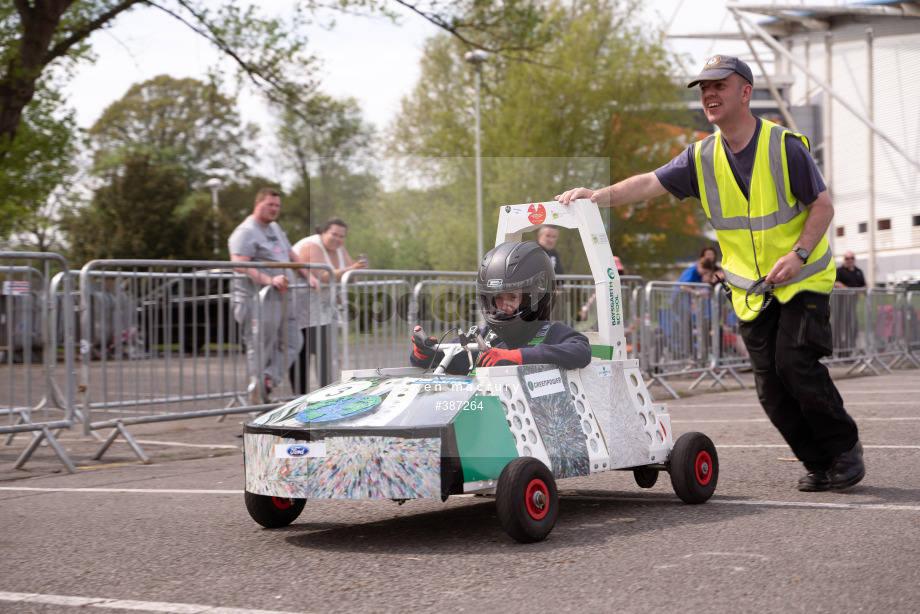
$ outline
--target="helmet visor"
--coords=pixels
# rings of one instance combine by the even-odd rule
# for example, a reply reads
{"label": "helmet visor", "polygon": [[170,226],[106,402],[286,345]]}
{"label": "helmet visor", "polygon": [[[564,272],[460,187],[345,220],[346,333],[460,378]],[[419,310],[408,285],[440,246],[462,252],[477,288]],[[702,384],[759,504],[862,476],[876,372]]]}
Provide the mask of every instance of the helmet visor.
{"label": "helmet visor", "polygon": [[483,282],[477,282],[477,291],[482,312],[498,320],[504,320],[525,312],[532,305],[538,304],[547,291],[547,275],[542,271],[524,281],[513,281],[502,279],[488,279]]}

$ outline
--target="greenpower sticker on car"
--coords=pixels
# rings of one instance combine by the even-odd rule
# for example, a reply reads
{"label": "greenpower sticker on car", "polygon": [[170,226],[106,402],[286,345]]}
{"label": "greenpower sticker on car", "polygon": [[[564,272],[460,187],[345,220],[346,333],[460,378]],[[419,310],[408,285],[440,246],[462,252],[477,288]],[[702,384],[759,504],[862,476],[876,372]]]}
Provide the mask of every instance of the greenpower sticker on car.
{"label": "greenpower sticker on car", "polygon": [[536,398],[555,393],[565,391],[561,373],[557,368],[552,370],[535,374],[525,375],[524,380],[532,398]]}

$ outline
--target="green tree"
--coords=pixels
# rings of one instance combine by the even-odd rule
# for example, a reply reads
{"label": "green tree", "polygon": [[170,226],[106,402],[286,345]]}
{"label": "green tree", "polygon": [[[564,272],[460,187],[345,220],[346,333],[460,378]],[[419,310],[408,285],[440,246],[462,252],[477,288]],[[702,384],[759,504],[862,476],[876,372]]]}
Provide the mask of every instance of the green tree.
{"label": "green tree", "polygon": [[132,9],[156,9],[174,16],[178,23],[191,28],[236,63],[238,79],[248,81],[274,101],[283,103],[313,80],[313,58],[305,53],[307,40],[304,27],[318,11],[364,12],[395,17],[394,7],[402,6],[462,40],[495,50],[515,51],[529,44],[533,27],[541,19],[536,0],[329,0],[303,0],[295,2],[292,11],[283,17],[265,18],[251,5],[229,0],[216,6],[206,0],[17,0],[0,5],[0,163],[6,155],[19,128],[23,110],[32,99],[42,74],[51,67],[91,60],[89,38],[97,31],[113,26],[121,14]]}
{"label": "green tree", "polygon": [[40,251],[47,251],[55,247],[56,237],[54,231],[57,219],[58,207],[66,193],[65,179],[73,175],[76,167],[77,145],[80,139],[72,111],[65,108],[59,94],[47,84],[40,83],[35,97],[25,110],[18,137],[7,163],[0,174],[0,240],[15,232],[19,235],[20,245]]}
{"label": "green tree", "polygon": [[251,165],[252,153],[248,146],[257,135],[258,129],[254,124],[241,125],[234,98],[222,94],[216,85],[189,78],[178,79],[167,75],[162,75],[142,83],[133,85],[121,99],[108,106],[89,131],[89,136],[94,149],[96,166],[103,169],[123,162],[126,152],[148,151],[154,160],[177,165],[185,171],[191,183],[200,182],[208,177],[210,169],[223,168],[235,175],[245,174]]}
{"label": "green tree", "polygon": [[295,114],[282,108],[277,136],[282,168],[294,172],[297,178],[295,185],[285,199],[283,224],[291,237],[301,237],[310,234],[315,225],[332,216],[355,220],[360,215],[362,202],[371,197],[378,184],[367,164],[371,153],[374,136],[374,128],[363,120],[359,106],[354,99],[338,100],[323,94],[316,94],[307,100],[304,106],[305,113]]}
{"label": "green tree", "polygon": [[[89,132],[99,184],[90,207],[81,211],[72,207],[67,222],[67,235],[73,242],[72,253],[79,258],[102,257],[168,258],[213,259],[215,214],[218,228],[217,257],[226,257],[226,239],[242,216],[227,213],[223,205],[215,213],[210,192],[200,189],[216,167],[245,182],[253,157],[248,145],[257,130],[253,125],[242,126],[232,98],[222,94],[214,84],[163,75],[131,87],[124,97],[106,108]],[[152,215],[162,220],[161,224],[146,225],[133,235],[128,217],[111,217],[102,212],[118,199],[134,204],[135,209],[112,205],[125,216],[136,214],[140,225]],[[110,227],[114,229],[114,239],[109,246],[102,242]],[[158,242],[145,233],[153,229],[163,237]],[[219,205],[231,204],[225,189],[224,198],[218,200]],[[144,199],[143,190],[150,190],[149,199]]]}
{"label": "green tree", "polygon": [[[0,176],[13,177],[17,170],[34,165],[37,151],[43,163],[56,159],[52,151],[36,150],[28,127],[22,128],[25,113],[43,117],[53,117],[55,108],[27,110],[32,102],[36,108],[47,103],[49,98],[36,94],[51,71],[60,77],[72,74],[81,63],[94,61],[90,40],[94,33],[117,26],[119,16],[130,10],[158,10],[175,17],[177,27],[192,29],[234,62],[236,85],[249,84],[276,104],[296,103],[288,108],[296,114],[303,99],[316,88],[315,58],[308,53],[305,26],[318,18],[331,23],[327,17],[337,11],[384,15],[396,19],[396,10],[400,7],[433,23],[460,40],[495,51],[514,54],[534,44],[532,31],[541,18],[539,0],[331,0],[294,0],[292,10],[280,17],[266,17],[256,7],[260,5],[240,0],[78,0],[16,0],[0,3]],[[0,240],[6,238],[20,218],[35,209],[21,206],[13,197],[0,201]],[[34,227],[35,215],[23,223]],[[24,143],[15,142],[22,132]]]}
{"label": "green tree", "polygon": [[[482,65],[482,137],[485,244],[488,249],[495,235],[497,207],[507,204],[550,200],[565,188],[581,185],[599,186],[665,162],[676,153],[669,144],[689,131],[669,132],[668,123],[674,116],[671,104],[678,101],[661,35],[639,21],[637,0],[577,0],[569,4],[551,0],[536,37],[550,40],[522,62],[498,55]],[[390,135],[388,152],[396,156],[417,156],[410,164],[417,174],[404,173],[406,188],[398,191],[401,200],[422,175],[428,179],[424,210],[412,213],[414,227],[451,230],[453,265],[439,268],[475,267],[474,72],[462,59],[467,47],[443,35],[427,42],[418,88],[404,102]],[[654,260],[668,260],[687,223],[687,207],[676,207],[671,198],[650,204],[654,214],[632,215],[627,223],[618,216],[631,213],[606,210],[613,249],[636,270]],[[570,272],[588,272],[580,241],[563,233],[559,248]],[[437,262],[445,259],[441,232],[434,232],[425,249],[426,261]],[[668,241],[626,241],[625,234],[662,232],[672,220]],[[395,223],[385,230],[408,241],[404,228]]]}
{"label": "green tree", "polygon": [[199,256],[210,257],[210,235],[201,230],[202,205],[184,206],[189,195],[188,181],[180,167],[153,162],[149,154],[135,153],[129,155],[123,166],[110,170],[105,184],[96,191],[89,206],[68,212],[62,220],[61,226],[70,246],[69,255],[73,265],[97,258],[114,259],[138,258],[147,259],[164,259]]}
{"label": "green tree", "polygon": [[122,13],[135,8],[158,9],[175,17],[179,23],[191,28],[236,61],[238,79],[247,79],[264,92],[274,95],[294,85],[302,86],[310,81],[314,59],[305,53],[306,37],[301,29],[307,19],[301,10],[283,18],[263,18],[251,4],[241,8],[232,0],[211,9],[205,0],[17,0],[0,6],[0,163],[6,155],[17,133],[24,108],[32,99],[41,76],[51,67],[72,68],[79,63],[92,60],[88,41],[92,34],[113,24]]}
{"label": "green tree", "polygon": [[260,16],[252,6],[241,8],[232,0],[212,9],[209,2],[202,0],[17,0],[0,3],[0,176],[4,195],[0,200],[0,240],[14,231],[30,230],[40,247],[49,231],[47,226],[54,216],[34,216],[36,209],[47,205],[50,189],[33,181],[40,168],[48,180],[52,172],[61,178],[72,164],[73,151],[64,151],[66,143],[73,144],[77,139],[61,137],[74,131],[73,116],[61,110],[61,101],[47,84],[53,69],[57,79],[64,79],[82,62],[93,61],[89,39],[94,32],[111,26],[121,14],[134,8],[157,9],[173,15],[182,27],[191,27],[237,61],[239,79],[248,79],[265,92],[283,92],[287,88],[305,88],[311,83],[313,59],[305,53],[304,14],[296,10],[293,17],[269,19]]}

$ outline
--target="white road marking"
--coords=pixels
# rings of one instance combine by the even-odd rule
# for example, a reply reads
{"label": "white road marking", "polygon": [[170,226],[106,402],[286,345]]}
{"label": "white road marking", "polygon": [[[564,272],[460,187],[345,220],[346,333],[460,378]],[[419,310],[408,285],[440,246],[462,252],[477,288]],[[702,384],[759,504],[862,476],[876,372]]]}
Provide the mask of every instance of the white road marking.
{"label": "white road marking", "polygon": [[846,394],[915,394],[917,389],[905,389],[903,390],[886,388],[879,390],[845,390]]}
{"label": "white road marking", "polygon": [[[897,511],[920,512],[920,505],[910,505],[863,503],[832,503],[793,501],[745,500],[718,499],[714,497],[708,500],[704,505],[714,504],[719,505],[739,505],[769,507],[795,507],[833,509],[847,509],[871,511]],[[652,503],[663,503],[669,500],[664,498],[642,497],[619,497],[615,496],[605,497],[594,495],[579,497],[576,491],[560,491],[559,496],[568,496],[583,499],[602,499],[606,501],[617,501],[625,503],[635,502]]]}
{"label": "white road marking", "polygon": [[[708,503],[731,505],[746,505],[772,507],[805,507],[839,509],[889,510],[894,511],[920,511],[920,505],[900,505],[865,503],[840,503],[784,502],[755,500],[751,501],[725,500],[713,498]],[[104,492],[128,494],[192,494],[199,495],[222,494],[239,495],[243,494],[244,490],[206,490],[152,489],[70,488],[7,487],[0,487],[0,491],[49,492]],[[616,500],[626,502],[662,502],[666,499],[649,497],[613,497],[599,497],[608,500]],[[577,496],[577,492],[569,492],[561,491],[561,495],[565,494]],[[592,495],[586,498],[597,498]]]}
{"label": "white road marking", "polygon": [[791,501],[787,502],[777,501],[748,501],[732,500],[710,499],[707,503],[727,505],[742,505],[772,507],[795,507],[818,508],[841,509],[857,509],[875,511],[875,510],[894,511],[916,511],[920,512],[920,505],[900,505],[884,504],[862,503],[830,503],[808,502],[799,502]]}
{"label": "white road marking", "polygon": [[[242,450],[242,445],[212,444],[198,444],[178,442],[169,441],[147,440],[142,440],[138,439],[136,443],[148,445],[157,445],[181,447],[188,447],[212,449],[225,449]],[[87,437],[76,440],[83,442],[95,442],[96,440]],[[119,439],[113,442],[113,445],[118,445],[120,444],[127,445],[127,442],[121,439]],[[69,440],[65,438],[58,440],[66,444]]]}
{"label": "white road marking", "polygon": [[[758,403],[746,403],[740,404],[728,402],[729,403],[695,404],[683,404],[678,402],[668,401],[663,402],[670,407],[683,409],[686,408],[700,408],[704,409],[725,408],[729,409],[748,408],[755,408],[760,409],[763,407]],[[860,402],[845,401],[845,407],[869,405],[878,408],[895,405],[916,406],[917,401],[903,402],[888,401],[886,402],[874,402],[870,401]],[[919,419],[911,417],[906,419]]]}
{"label": "white road marking", "polygon": [[741,423],[764,422],[770,421],[766,418],[733,419],[694,419],[690,418],[688,419],[672,419],[670,424],[685,423]]}
{"label": "white road marking", "polygon": [[[789,449],[788,445],[784,444],[716,444],[717,449],[728,448],[784,448]],[[863,449],[920,449],[920,445],[863,445]]]}
{"label": "white road marking", "polygon": [[[684,423],[744,423],[769,422],[768,418],[752,418],[748,419],[683,419],[671,420],[671,424]],[[910,421],[916,421],[920,420],[920,416],[910,416],[906,417],[857,417],[857,422],[866,422],[870,421],[887,422]]]}
{"label": "white road marking", "polygon": [[238,445],[208,444],[196,444],[177,442],[146,440],[136,440],[138,444],[153,445],[158,445],[182,447],[212,448],[225,449],[241,450],[242,446]]}
{"label": "white road marking", "polygon": [[179,614],[298,614],[300,613],[240,608],[231,608],[197,604],[191,604],[98,598],[92,598],[60,595],[24,593],[0,592],[0,601],[50,604],[77,607],[90,607],[132,610],[150,612],[165,612]]}
{"label": "white road marking", "polygon": [[125,488],[50,488],[28,487],[0,487],[0,491],[48,492],[76,492],[99,493],[164,494],[187,494],[206,495],[210,494],[231,495],[239,495],[243,494],[244,490],[176,489],[147,489]]}
{"label": "white road marking", "polygon": [[[151,439],[136,439],[137,443],[141,443],[150,446],[173,446],[181,448],[217,448],[225,450],[243,450],[243,445],[233,446],[225,444],[209,443],[184,443],[180,441],[158,441]],[[114,445],[123,444],[127,446],[128,442],[121,439],[117,439],[111,443]],[[58,440],[62,443],[68,443],[75,440],[64,437]],[[75,441],[87,442],[88,441],[95,442],[96,440],[86,437]]]}

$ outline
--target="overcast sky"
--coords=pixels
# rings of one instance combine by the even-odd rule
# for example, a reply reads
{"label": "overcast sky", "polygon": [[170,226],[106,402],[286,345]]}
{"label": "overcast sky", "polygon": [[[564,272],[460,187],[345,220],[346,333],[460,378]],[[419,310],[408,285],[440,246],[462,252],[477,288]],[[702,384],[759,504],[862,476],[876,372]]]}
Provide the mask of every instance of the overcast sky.
{"label": "overcast sky", "polygon": [[[336,26],[330,31],[317,26],[308,31],[310,51],[321,59],[321,91],[336,97],[352,97],[358,101],[365,119],[382,132],[398,112],[401,98],[410,93],[416,84],[420,73],[419,65],[425,40],[441,31],[419,17],[405,12],[400,26],[381,18],[336,16]],[[87,129],[96,121],[107,106],[123,97],[130,86],[163,74],[179,78],[189,77],[202,78],[219,59],[218,53],[203,39],[163,12],[140,8],[120,17],[112,28],[93,35],[90,41],[97,58],[96,64],[82,64],[65,90],[70,105],[76,109],[78,125]],[[725,8],[725,0],[648,0],[644,5],[644,20],[652,26],[666,28],[670,34],[736,32],[735,21]],[[276,128],[265,104],[258,95],[245,91],[238,98],[242,119],[261,126],[260,146],[270,151],[258,158],[257,173],[285,181],[280,159],[273,153],[272,136]],[[691,56],[686,69],[695,75],[713,53],[748,55],[746,44],[737,41],[697,40],[676,38],[669,41],[670,50]],[[281,14],[292,0],[264,0],[261,5],[263,14]],[[808,0],[825,4],[830,0]]]}
{"label": "overcast sky", "polygon": [[[337,17],[337,26],[330,32],[317,27],[310,32],[310,48],[323,62],[321,90],[335,96],[349,96],[357,99],[367,120],[383,129],[398,110],[400,99],[414,87],[419,75],[419,64],[425,39],[437,33],[437,29],[418,17],[406,14],[401,27],[384,20],[354,17]],[[204,41],[160,11],[141,9],[120,17],[113,28],[93,35],[91,42],[98,59],[94,65],[82,65],[67,88],[70,104],[76,108],[80,126],[89,127],[107,106],[122,97],[131,85],[165,73],[178,77],[201,77],[217,61],[217,53]],[[670,33],[703,32],[734,29],[734,22],[724,8],[724,0],[653,0],[646,3],[646,19],[649,23],[666,24],[671,21]],[[693,71],[699,68],[710,52],[724,52],[728,43],[688,40],[672,40],[673,49],[693,53]],[[266,125],[268,117],[262,102],[250,96],[240,100],[245,119]],[[287,0],[267,0],[262,4],[265,14],[289,4]]]}

